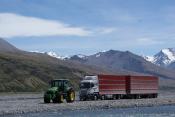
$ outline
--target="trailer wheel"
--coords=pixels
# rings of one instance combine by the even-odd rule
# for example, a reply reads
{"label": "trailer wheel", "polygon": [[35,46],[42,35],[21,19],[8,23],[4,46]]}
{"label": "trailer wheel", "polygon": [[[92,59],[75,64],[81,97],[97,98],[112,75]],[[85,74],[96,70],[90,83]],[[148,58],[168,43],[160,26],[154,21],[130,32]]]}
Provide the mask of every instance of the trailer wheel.
{"label": "trailer wheel", "polygon": [[105,100],[106,99],[105,95],[102,95],[101,98],[101,100]]}
{"label": "trailer wheel", "polygon": [[159,96],[157,94],[152,94],[154,95],[151,97],[156,98]]}
{"label": "trailer wheel", "polygon": [[121,95],[119,95],[121,94],[117,95],[117,99],[121,99]]}
{"label": "trailer wheel", "polygon": [[159,97],[158,96],[158,94],[155,94],[155,98]]}
{"label": "trailer wheel", "polygon": [[137,94],[136,97],[136,99],[141,99],[141,95]]}
{"label": "trailer wheel", "polygon": [[117,98],[116,94],[115,96],[114,94],[112,97],[113,100],[116,100]]}

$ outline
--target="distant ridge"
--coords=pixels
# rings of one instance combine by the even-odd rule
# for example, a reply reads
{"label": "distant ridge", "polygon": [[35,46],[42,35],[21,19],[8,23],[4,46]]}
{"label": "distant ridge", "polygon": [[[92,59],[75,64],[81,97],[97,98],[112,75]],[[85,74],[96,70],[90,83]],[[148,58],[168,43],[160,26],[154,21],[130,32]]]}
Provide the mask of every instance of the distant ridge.
{"label": "distant ridge", "polygon": [[6,41],[4,39],[0,38],[0,52],[10,52],[14,53],[15,52],[20,52],[19,48],[18,50],[17,48]]}

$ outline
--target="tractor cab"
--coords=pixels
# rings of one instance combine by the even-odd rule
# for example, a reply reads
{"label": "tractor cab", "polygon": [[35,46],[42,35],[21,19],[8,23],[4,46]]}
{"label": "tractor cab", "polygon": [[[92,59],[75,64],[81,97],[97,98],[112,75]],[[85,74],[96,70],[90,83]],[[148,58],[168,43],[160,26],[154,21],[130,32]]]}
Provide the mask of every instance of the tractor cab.
{"label": "tractor cab", "polygon": [[69,80],[65,79],[57,79],[59,80],[55,79],[57,80],[52,80],[50,84],[51,84],[51,87],[58,87],[60,91],[65,92],[71,88],[73,87]]}

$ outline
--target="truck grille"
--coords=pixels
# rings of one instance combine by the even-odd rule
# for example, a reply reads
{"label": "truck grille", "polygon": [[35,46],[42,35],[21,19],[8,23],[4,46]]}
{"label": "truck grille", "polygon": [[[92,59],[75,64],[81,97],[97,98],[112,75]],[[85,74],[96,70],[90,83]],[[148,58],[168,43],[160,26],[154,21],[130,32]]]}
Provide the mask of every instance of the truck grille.
{"label": "truck grille", "polygon": [[80,93],[80,95],[87,95],[87,90],[81,90]]}

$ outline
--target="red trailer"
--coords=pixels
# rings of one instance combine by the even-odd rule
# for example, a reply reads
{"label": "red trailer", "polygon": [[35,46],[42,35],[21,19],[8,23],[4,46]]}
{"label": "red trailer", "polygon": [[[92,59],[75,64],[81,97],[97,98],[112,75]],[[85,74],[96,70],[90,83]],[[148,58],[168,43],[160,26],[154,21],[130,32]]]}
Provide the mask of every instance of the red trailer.
{"label": "red trailer", "polygon": [[96,76],[85,76],[85,78],[81,81],[80,86],[80,100],[92,99],[94,100],[99,98],[102,99],[113,98],[111,99],[130,98],[156,98],[158,94],[158,77],[152,76],[143,76],[125,75],[98,75]]}
{"label": "red trailer", "polygon": [[128,94],[136,95],[137,93],[137,96],[147,97],[151,97],[153,98],[157,97],[158,91],[158,78],[154,76],[130,76],[128,80],[128,86],[129,84]]}
{"label": "red trailer", "polygon": [[99,85],[99,93],[100,95],[107,94],[128,94],[126,93],[127,87],[127,76],[122,76],[106,75],[98,75]]}
{"label": "red trailer", "polygon": [[156,98],[158,93],[158,78],[154,76],[140,76],[122,75],[98,75],[99,85],[99,94],[101,95],[105,95],[109,94],[116,98],[126,97],[135,98]]}

